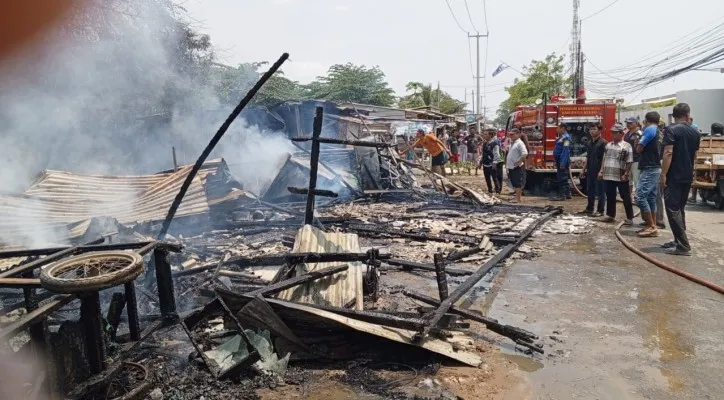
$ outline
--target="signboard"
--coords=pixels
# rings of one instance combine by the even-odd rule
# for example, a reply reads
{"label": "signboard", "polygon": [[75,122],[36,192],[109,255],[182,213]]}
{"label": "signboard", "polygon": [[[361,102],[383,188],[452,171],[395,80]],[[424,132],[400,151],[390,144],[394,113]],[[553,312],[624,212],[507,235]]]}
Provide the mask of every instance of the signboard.
{"label": "signboard", "polygon": [[603,113],[600,105],[559,105],[559,117],[569,117],[592,116],[599,116]]}
{"label": "signboard", "polygon": [[474,114],[467,114],[466,117],[466,122],[469,124],[475,123],[476,121],[476,115]]}
{"label": "signboard", "polygon": [[720,165],[724,165],[724,154],[714,154],[713,157],[713,164],[718,166]]}

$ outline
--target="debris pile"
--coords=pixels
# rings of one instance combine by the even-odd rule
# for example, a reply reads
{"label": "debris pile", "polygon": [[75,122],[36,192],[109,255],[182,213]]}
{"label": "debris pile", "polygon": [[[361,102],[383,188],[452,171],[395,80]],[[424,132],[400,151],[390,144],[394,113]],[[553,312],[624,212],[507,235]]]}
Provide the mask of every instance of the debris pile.
{"label": "debris pile", "polygon": [[[588,229],[576,220],[553,221],[562,209],[498,204],[497,200],[462,187],[440,176],[429,176],[440,191],[424,189],[409,168],[392,152],[383,152],[389,161],[376,166],[389,177],[386,189],[363,190],[352,174],[336,173],[321,161],[319,145],[333,139],[321,139],[316,122],[308,157],[290,155],[261,195],[248,194],[228,173],[223,159],[204,163],[179,208],[170,233],[162,240],[153,239],[175,192],[193,169],[189,166],[151,176],[115,180],[108,177],[80,177],[46,172],[25,195],[40,203],[38,221],[54,221],[76,245],[35,249],[8,249],[0,252],[4,270],[0,272],[2,340],[15,340],[14,355],[31,354],[26,362],[40,363],[43,374],[29,385],[28,393],[60,393],[69,398],[166,398],[171,399],[256,398],[254,389],[300,383],[307,376],[299,369],[308,362],[333,365],[351,360],[371,359],[378,365],[392,365],[401,358],[429,366],[445,362],[478,367],[484,363],[478,348],[481,328],[529,353],[544,352],[535,334],[488,317],[470,307],[487,292],[497,272],[513,258],[529,251],[523,243],[537,230]],[[347,143],[352,146],[390,150],[380,142]],[[297,187],[304,174],[308,187]],[[109,219],[96,219],[99,208]],[[351,368],[348,379],[360,379]],[[78,227],[78,219],[94,221]]]}

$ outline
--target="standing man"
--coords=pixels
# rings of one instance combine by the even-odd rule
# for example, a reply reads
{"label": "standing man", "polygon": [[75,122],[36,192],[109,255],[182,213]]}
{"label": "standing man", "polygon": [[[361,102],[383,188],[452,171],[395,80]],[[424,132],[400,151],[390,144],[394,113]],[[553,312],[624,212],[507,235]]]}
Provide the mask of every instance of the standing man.
{"label": "standing man", "polygon": [[[528,135],[527,131],[522,127],[522,123],[516,122],[513,127],[520,130],[520,137],[526,148],[526,149],[530,155],[530,151],[531,153],[531,148],[529,144]],[[523,193],[526,186],[527,180],[527,170],[525,160],[522,166],[522,181]]]}
{"label": "standing man", "polygon": [[467,139],[467,132],[464,130],[460,130],[459,139],[460,137],[459,141],[460,147],[459,145],[460,155],[460,161],[466,161],[467,159],[467,147],[466,143]]}
{"label": "standing man", "polygon": [[636,153],[640,154],[638,166],[639,173],[639,181],[636,187],[636,197],[638,205],[641,211],[642,218],[647,224],[643,229],[638,232],[639,237],[658,237],[658,231],[656,221],[656,216],[657,204],[656,199],[661,171],[661,157],[659,152],[658,133],[658,126],[660,119],[660,115],[656,112],[650,112],[645,115],[646,127],[636,147]]}
{"label": "standing man", "polygon": [[478,155],[477,157],[478,150],[478,146],[479,142],[475,126],[471,126],[469,129],[469,133],[466,144],[467,148],[467,157],[468,157],[466,161],[469,161],[476,165],[477,165],[478,161]]}
{"label": "standing man", "polygon": [[457,163],[460,161],[459,156],[460,156],[459,151],[459,137],[457,133],[453,132],[450,136],[447,141],[449,149],[451,153],[451,163]]}
{"label": "standing man", "polygon": [[699,149],[700,133],[690,125],[691,119],[690,115],[691,111],[689,105],[685,103],[678,103],[673,110],[673,116],[676,122],[665,129],[663,142],[664,151],[662,170],[660,181],[664,189],[664,199],[667,216],[675,241],[664,244],[668,254],[690,256],[691,249],[686,232],[685,209],[687,199],[693,179],[694,165],[696,158],[696,153]]}
{"label": "standing man", "polygon": [[522,187],[522,166],[528,154],[527,150],[520,137],[520,132],[517,128],[513,128],[510,132],[511,146],[507,155],[506,165],[511,183],[515,191],[515,198],[511,202],[516,203],[521,203]]}
{"label": "standing man", "polygon": [[556,175],[558,187],[558,196],[552,198],[553,201],[564,201],[572,198],[571,195],[569,183],[570,155],[570,148],[571,140],[565,124],[561,123],[558,127],[558,136],[553,153],[556,167]]}
{"label": "standing man", "polygon": [[[632,149],[636,149],[642,135],[641,126],[637,118],[633,117],[626,118],[627,133],[624,136],[624,140],[631,145]],[[634,151],[630,184],[631,193],[635,195],[634,187],[638,188],[639,178],[639,170],[640,154]]]}
{"label": "standing man", "polygon": [[491,179],[494,184],[495,193],[500,194],[502,190],[502,160],[499,142],[495,135],[495,131],[486,130],[483,134],[482,155],[480,165],[483,169],[489,195],[493,193],[493,184],[491,184]]}
{"label": "standing man", "polygon": [[430,154],[432,158],[432,171],[446,177],[445,165],[447,161],[448,150],[446,148],[445,144],[432,133],[425,133],[423,129],[418,129],[416,138],[417,140],[411,145],[399,153],[403,154],[412,148],[417,147],[424,147]]}
{"label": "standing man", "polygon": [[[588,202],[586,209],[582,211],[582,214],[589,214],[593,217],[600,217],[604,214],[606,199],[606,194],[604,181],[597,178],[600,172],[607,143],[601,136],[603,126],[599,123],[594,123],[589,126],[589,132],[592,138],[587,147],[587,157],[584,163],[582,175],[586,176],[586,186]],[[594,213],[594,207],[596,199],[598,199],[598,206]]]}
{"label": "standing man", "polygon": [[623,201],[626,215],[625,225],[632,225],[634,215],[630,190],[629,185],[629,178],[631,166],[633,159],[633,150],[629,144],[623,140],[623,136],[624,126],[620,123],[615,123],[611,129],[612,132],[613,142],[606,144],[602,166],[597,178],[604,181],[606,189],[607,204],[606,211],[607,215],[601,218],[600,221],[610,223],[615,222],[616,212],[616,192],[617,190]]}

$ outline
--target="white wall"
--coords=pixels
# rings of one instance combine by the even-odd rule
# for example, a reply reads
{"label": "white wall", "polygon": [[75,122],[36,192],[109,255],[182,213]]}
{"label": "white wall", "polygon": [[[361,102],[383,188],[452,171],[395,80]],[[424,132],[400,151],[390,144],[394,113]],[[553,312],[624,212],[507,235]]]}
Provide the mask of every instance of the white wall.
{"label": "white wall", "polygon": [[691,108],[691,115],[694,119],[694,123],[696,123],[703,132],[709,132],[712,123],[718,122],[724,124],[724,89],[709,89],[705,90],[690,90],[677,92],[677,102],[687,103]]}

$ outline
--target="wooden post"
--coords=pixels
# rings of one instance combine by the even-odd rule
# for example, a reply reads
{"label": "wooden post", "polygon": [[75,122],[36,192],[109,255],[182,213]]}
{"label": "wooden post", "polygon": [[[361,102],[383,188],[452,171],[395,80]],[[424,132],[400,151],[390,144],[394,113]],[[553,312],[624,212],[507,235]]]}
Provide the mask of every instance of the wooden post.
{"label": "wooden post", "polygon": [[172,151],[173,163],[174,169],[173,167],[174,172],[178,171],[178,167],[177,158],[176,154],[175,147],[172,147]]}
{"label": "wooden post", "polygon": [[100,373],[104,369],[105,353],[105,347],[103,337],[103,327],[102,323],[100,299],[98,292],[92,292],[81,298],[81,318],[84,328],[89,369],[92,375]]}
{"label": "wooden post", "polygon": [[153,257],[157,283],[159,302],[161,313],[164,317],[175,322],[178,318],[176,311],[176,306],[174,294],[174,289],[172,273],[169,261],[169,255],[168,250],[156,248],[154,251]]}
{"label": "wooden post", "polygon": [[309,225],[313,224],[315,203],[315,194],[319,161],[320,145],[319,141],[317,141],[321,134],[323,117],[323,107],[317,107],[313,126],[312,147],[310,161],[310,168],[309,191],[307,197],[305,216],[305,225]]}
{"label": "wooden post", "polygon": [[445,269],[445,263],[442,252],[437,252],[434,256],[435,269],[437,280],[439,295],[440,300],[442,301],[448,298],[448,287]]}
{"label": "wooden post", "polygon": [[136,341],[140,340],[140,326],[135,285],[135,284],[132,280],[124,285],[125,291],[126,307],[127,311],[129,330],[131,340]]}

